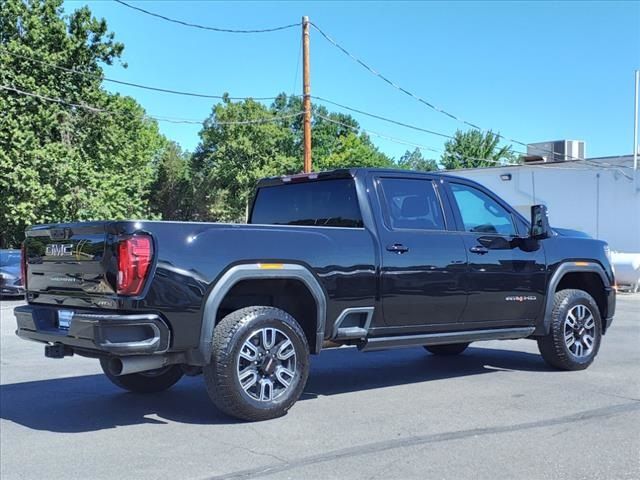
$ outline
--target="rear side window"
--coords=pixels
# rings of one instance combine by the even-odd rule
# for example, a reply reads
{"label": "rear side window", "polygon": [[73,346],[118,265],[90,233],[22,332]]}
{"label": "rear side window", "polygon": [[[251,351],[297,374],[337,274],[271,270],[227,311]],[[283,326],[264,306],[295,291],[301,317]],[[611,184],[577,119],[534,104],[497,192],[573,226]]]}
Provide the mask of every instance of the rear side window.
{"label": "rear side window", "polygon": [[296,225],[358,228],[363,226],[360,210],[353,179],[336,179],[311,182],[298,183],[259,188],[255,200],[250,223],[255,224]]}
{"label": "rear side window", "polygon": [[6,250],[4,251],[0,251],[0,266],[4,267],[7,266],[11,266],[20,265],[21,255],[19,250]]}
{"label": "rear side window", "polygon": [[475,188],[461,184],[451,183],[451,188],[459,210],[464,225],[465,231],[472,232],[507,235],[515,235],[515,229],[511,213],[504,208],[497,202],[483,192]]}
{"label": "rear side window", "polygon": [[382,178],[380,182],[386,206],[389,227],[393,229],[434,230],[445,230],[445,224],[442,209],[431,180],[395,178]]}

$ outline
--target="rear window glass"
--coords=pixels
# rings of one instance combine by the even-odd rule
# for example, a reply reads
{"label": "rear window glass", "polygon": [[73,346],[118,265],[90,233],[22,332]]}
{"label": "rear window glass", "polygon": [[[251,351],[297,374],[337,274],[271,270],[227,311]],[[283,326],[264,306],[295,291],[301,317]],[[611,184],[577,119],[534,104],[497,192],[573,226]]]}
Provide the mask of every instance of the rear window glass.
{"label": "rear window glass", "polygon": [[256,224],[295,225],[342,227],[358,228],[363,226],[362,220],[353,179],[338,179],[265,187],[259,188],[254,205],[250,223]]}

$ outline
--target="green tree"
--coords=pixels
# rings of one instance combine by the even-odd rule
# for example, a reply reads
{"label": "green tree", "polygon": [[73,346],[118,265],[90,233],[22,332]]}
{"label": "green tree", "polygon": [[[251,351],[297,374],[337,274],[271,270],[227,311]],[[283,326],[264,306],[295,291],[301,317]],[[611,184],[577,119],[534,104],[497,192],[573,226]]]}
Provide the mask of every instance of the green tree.
{"label": "green tree", "polygon": [[[194,218],[217,221],[243,221],[245,216],[247,205],[256,183],[261,177],[298,173],[302,171],[302,116],[297,114],[302,111],[300,99],[280,94],[270,107],[252,100],[233,102],[227,98],[213,107],[212,115],[205,122],[200,134],[201,140],[193,156],[192,171],[194,198]],[[393,166],[392,160],[377,149],[366,135],[359,131],[359,124],[350,116],[328,112],[323,106],[314,108],[314,118],[312,126],[312,147],[313,167],[316,171],[336,168],[366,166]],[[250,124],[228,124],[228,122],[240,122],[270,118],[285,117],[281,120]]]}
{"label": "green tree", "polygon": [[402,169],[418,171],[435,171],[439,169],[437,161],[432,159],[425,159],[420,149],[416,148],[412,151],[407,150],[400,158],[398,162],[398,167]]}
{"label": "green tree", "polygon": [[177,143],[168,141],[164,147],[155,166],[155,179],[149,190],[149,206],[151,211],[165,220],[176,220],[183,221],[191,219],[193,202],[193,184],[191,176],[191,155],[183,151]]}
{"label": "green tree", "polygon": [[[148,119],[143,110],[133,99],[110,94],[101,89],[102,71],[101,64],[112,64],[120,59],[124,45],[115,41],[104,20],[94,18],[86,6],[67,15],[63,13],[62,0],[2,0],[0,8],[0,84],[44,97],[62,100],[57,102],[26,95],[0,87],[0,190],[2,194],[2,209],[0,213],[1,246],[15,246],[21,239],[24,228],[35,223],[106,218],[140,217],[148,214],[146,195],[152,176],[152,162],[160,151],[163,141],[155,122]],[[64,72],[46,64],[53,64],[83,72],[83,75]]]}
{"label": "green tree", "polygon": [[294,150],[294,134],[288,126],[288,119],[281,122],[243,123],[249,121],[258,121],[275,117],[276,113],[273,109],[251,99],[238,102],[233,102],[226,98],[222,102],[214,106],[211,116],[206,120],[200,133],[201,141],[197,148],[193,158],[194,189],[196,196],[194,201],[196,218],[203,220],[242,221],[245,217],[246,207],[253,187],[260,177],[294,173],[300,170],[300,157],[291,155]]}
{"label": "green tree", "polygon": [[512,151],[511,146],[499,146],[500,140],[500,135],[489,131],[485,133],[475,129],[466,132],[456,131],[454,139],[450,140],[445,143],[445,151],[442,156],[441,163],[444,168],[450,170],[464,168],[471,168],[500,165],[514,160],[515,156]]}
{"label": "green tree", "polygon": [[[349,115],[341,113],[329,112],[327,108],[321,105],[312,105],[312,147],[313,169],[318,171],[336,168],[359,167],[363,166],[376,167],[390,167],[394,166],[393,160],[378,150],[365,133],[360,131],[360,127],[357,121]],[[276,111],[278,115],[290,115],[302,112],[302,99],[298,97],[288,97],[281,92],[272,105],[272,109]],[[303,121],[302,115],[298,115],[289,121],[288,128],[294,133],[294,141],[289,155],[302,159]]]}

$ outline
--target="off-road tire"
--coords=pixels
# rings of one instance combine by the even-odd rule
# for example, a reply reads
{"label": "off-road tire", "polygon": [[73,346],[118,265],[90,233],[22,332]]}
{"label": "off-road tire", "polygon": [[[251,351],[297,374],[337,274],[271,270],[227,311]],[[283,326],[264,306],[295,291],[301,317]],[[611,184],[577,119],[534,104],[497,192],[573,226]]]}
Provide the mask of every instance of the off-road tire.
{"label": "off-road tire", "polygon": [[178,382],[183,377],[183,372],[179,365],[173,365],[151,371],[118,376],[114,375],[109,371],[108,364],[108,359],[100,359],[100,364],[104,373],[111,382],[122,389],[137,393],[157,393],[168,389]]}
{"label": "off-road tire", "polygon": [[[587,368],[594,360],[599,350],[602,334],[602,322],[599,309],[593,297],[583,290],[569,289],[555,292],[550,329],[549,334],[537,338],[538,347],[542,356],[546,363],[555,368],[563,370],[582,370]],[[578,305],[585,305],[591,313],[595,322],[595,329],[593,347],[590,353],[582,357],[578,357],[570,350],[565,340],[565,320],[570,310]]]}
{"label": "off-road tire", "polygon": [[423,347],[432,354],[442,356],[451,356],[460,354],[466,350],[470,343],[458,343],[454,344],[434,345],[427,345]]}
{"label": "off-road tire", "polygon": [[[215,406],[225,414],[245,421],[260,421],[284,416],[302,394],[307,380],[309,369],[309,349],[306,337],[302,329],[293,317],[284,311],[273,307],[263,306],[250,306],[233,312],[222,319],[215,328],[213,336],[213,353],[210,363],[203,368],[205,383],[208,394]],[[239,376],[240,353],[243,346],[256,332],[266,328],[274,328],[285,334],[291,342],[295,351],[295,374],[290,383],[277,398],[270,400],[255,399],[243,389]]]}

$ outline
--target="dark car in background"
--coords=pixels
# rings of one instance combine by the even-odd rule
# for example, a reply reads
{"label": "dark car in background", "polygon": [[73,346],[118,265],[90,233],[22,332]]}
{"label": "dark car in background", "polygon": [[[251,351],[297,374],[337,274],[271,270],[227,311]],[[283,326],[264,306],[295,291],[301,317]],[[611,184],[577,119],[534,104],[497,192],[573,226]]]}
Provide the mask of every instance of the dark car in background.
{"label": "dark car in background", "polygon": [[19,296],[24,295],[25,291],[22,277],[20,260],[21,256],[20,250],[4,249],[0,251],[0,297]]}

